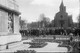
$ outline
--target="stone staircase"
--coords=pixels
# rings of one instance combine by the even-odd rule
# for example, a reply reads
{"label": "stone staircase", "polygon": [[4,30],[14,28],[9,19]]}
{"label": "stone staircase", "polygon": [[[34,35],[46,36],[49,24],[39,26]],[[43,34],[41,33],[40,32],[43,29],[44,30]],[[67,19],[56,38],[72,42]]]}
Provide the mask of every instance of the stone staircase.
{"label": "stone staircase", "polygon": [[24,43],[22,41],[18,41],[18,42],[11,43],[3,45],[0,45],[0,50],[10,49],[11,48],[19,46]]}

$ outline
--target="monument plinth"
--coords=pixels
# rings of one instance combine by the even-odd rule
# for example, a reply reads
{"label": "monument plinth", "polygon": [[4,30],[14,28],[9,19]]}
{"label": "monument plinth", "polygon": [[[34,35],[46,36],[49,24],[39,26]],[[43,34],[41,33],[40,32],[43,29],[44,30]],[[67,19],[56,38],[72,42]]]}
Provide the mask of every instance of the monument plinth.
{"label": "monument plinth", "polygon": [[17,5],[15,0],[0,0],[0,50],[5,49],[7,44],[14,42],[21,41],[21,34],[19,32],[20,27],[19,24],[19,18],[20,12],[18,10],[18,5]]}

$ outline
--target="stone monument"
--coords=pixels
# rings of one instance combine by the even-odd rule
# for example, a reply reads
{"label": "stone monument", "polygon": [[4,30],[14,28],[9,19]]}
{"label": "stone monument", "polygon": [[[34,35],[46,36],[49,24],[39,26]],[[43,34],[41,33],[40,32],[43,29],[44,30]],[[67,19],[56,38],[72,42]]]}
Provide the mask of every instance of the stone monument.
{"label": "stone monument", "polygon": [[10,43],[21,41],[21,36],[19,32],[20,27],[19,24],[19,18],[20,12],[18,11],[19,9],[18,10],[19,7],[16,2],[15,0],[0,0],[0,50],[5,49],[6,49],[7,45]]}

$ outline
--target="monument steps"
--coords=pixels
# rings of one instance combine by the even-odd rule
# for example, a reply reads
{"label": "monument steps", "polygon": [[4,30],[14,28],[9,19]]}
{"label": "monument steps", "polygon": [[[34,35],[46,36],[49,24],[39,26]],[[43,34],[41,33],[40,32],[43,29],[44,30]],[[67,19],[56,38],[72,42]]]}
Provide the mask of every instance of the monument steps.
{"label": "monument steps", "polygon": [[9,43],[4,45],[0,45],[0,50],[10,49],[16,47],[20,46],[20,45],[24,43],[21,41],[16,41],[18,42]]}

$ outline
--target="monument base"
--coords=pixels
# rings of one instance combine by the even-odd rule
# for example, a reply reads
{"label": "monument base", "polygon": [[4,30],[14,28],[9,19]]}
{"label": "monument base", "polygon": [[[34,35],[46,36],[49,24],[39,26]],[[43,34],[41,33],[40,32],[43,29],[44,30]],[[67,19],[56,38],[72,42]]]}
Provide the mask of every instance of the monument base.
{"label": "monument base", "polygon": [[17,34],[13,35],[0,36],[0,50],[8,49],[9,48],[14,47],[18,45],[19,45],[19,44],[22,39],[21,35],[20,34],[16,35]]}

